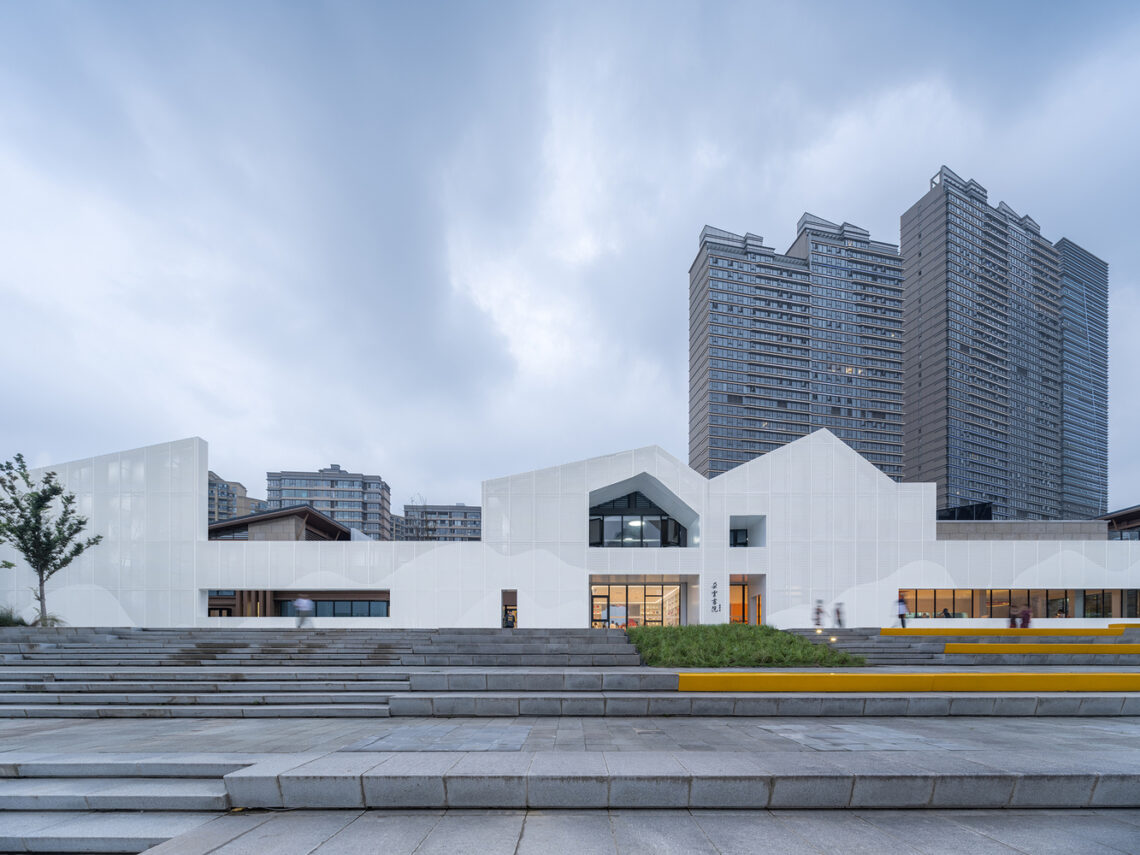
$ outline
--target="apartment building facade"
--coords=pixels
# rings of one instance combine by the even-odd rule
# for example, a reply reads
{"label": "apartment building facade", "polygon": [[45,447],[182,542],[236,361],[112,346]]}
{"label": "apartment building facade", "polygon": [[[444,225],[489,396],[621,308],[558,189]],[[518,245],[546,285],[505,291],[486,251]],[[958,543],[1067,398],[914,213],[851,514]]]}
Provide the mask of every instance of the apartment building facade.
{"label": "apartment building facade", "polygon": [[390,487],[380,476],[349,472],[332,463],[328,468],[312,471],[289,471],[267,472],[267,498],[270,508],[274,510],[297,505],[305,505],[315,508],[345,526],[360,531],[372,539],[387,541],[393,539]]}
{"label": "apartment building facade", "polygon": [[872,240],[868,231],[846,222],[842,226],[807,213],[798,222],[796,239],[786,254],[777,253],[755,234],[740,235],[706,226],[701,232],[699,250],[690,272],[690,466],[710,478],[823,427],[828,429],[896,481],[902,477],[903,426],[902,381],[902,267],[897,245]]}
{"label": "apartment building facade", "polygon": [[973,180],[966,181],[944,166],[932,179],[929,191],[901,217],[901,245],[904,272],[905,370],[904,479],[936,483],[940,510],[990,502],[994,519],[1046,520],[1103,514],[1107,480],[1107,314],[1078,293],[1077,281],[1087,295],[1107,301],[1107,268],[1097,268],[1091,255],[1068,240],[1063,251],[1041,235],[1040,225],[1003,202],[991,207],[986,189]]}

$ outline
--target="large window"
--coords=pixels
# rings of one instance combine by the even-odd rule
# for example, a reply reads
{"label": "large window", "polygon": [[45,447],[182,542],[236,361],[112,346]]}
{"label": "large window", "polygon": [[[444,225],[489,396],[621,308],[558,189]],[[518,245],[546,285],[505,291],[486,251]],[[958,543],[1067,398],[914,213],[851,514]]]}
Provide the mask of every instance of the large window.
{"label": "large window", "polygon": [[591,585],[591,626],[595,628],[621,628],[646,625],[680,625],[681,585],[630,584],[626,585]]}
{"label": "large window", "polygon": [[[315,617],[389,617],[389,602],[385,600],[326,600],[314,599]],[[278,603],[279,615],[284,616],[296,616],[296,611],[292,600],[282,600]]]}
{"label": "large window", "polygon": [[[1005,620],[1020,614],[1027,606],[1033,618],[1089,617],[1104,618],[1140,616],[1140,590],[1134,589],[1085,590],[1045,589],[900,589],[899,594],[907,604],[908,617],[916,618],[939,617],[994,618]],[[1083,601],[1082,613],[1073,613],[1079,595]]]}
{"label": "large window", "polygon": [[687,529],[639,492],[635,492],[619,498],[590,508],[589,541],[591,547],[683,547],[687,545]]}

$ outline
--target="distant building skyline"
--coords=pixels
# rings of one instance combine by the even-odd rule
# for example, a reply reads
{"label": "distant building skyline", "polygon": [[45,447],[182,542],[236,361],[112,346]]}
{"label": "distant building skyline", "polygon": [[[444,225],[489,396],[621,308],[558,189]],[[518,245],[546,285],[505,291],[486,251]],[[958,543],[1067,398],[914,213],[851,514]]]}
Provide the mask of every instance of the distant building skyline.
{"label": "distant building skyline", "polygon": [[902,338],[901,258],[896,244],[873,240],[867,230],[846,222],[839,225],[806,212],[797,223],[797,236],[786,254],[777,253],[752,232],[741,235],[708,226],[701,231],[698,254],[690,269],[689,463],[710,478],[825,426],[896,481],[903,473]]}

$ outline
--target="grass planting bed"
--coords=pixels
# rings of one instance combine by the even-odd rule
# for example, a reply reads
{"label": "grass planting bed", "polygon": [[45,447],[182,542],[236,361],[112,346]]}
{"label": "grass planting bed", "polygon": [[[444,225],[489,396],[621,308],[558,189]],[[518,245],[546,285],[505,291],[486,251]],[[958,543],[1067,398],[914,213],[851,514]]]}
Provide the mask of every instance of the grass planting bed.
{"label": "grass planting bed", "polygon": [[824,667],[860,666],[866,664],[863,658],[766,626],[728,625],[646,626],[630,628],[626,632],[647,665],[663,667],[692,667],[699,668],[768,666],[775,667],[817,666]]}

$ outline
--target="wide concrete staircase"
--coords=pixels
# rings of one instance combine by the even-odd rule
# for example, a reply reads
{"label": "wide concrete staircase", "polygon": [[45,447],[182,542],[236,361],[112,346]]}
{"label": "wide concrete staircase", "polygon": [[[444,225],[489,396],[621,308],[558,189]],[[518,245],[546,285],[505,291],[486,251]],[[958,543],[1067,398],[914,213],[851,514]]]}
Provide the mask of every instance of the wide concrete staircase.
{"label": "wide concrete staircase", "polygon": [[924,631],[920,634],[885,634],[878,628],[824,628],[820,633],[814,628],[795,628],[788,632],[864,657],[868,665],[923,666],[1050,665],[1140,665],[1140,627],[1121,627],[1110,630],[1062,631],[1046,634],[1042,631],[997,631],[980,628],[968,634],[949,632],[943,635]]}
{"label": "wide concrete staircase", "polygon": [[622,630],[560,629],[445,629],[417,630],[315,629],[293,630],[267,629],[235,629],[25,628],[0,628],[0,663],[45,666],[190,666],[194,665],[291,667],[366,666],[588,666],[639,665],[640,657]]}
{"label": "wide concrete staircase", "polygon": [[0,754],[0,852],[141,852],[209,822],[232,805],[222,776],[249,766],[249,760],[239,761],[223,757],[164,757],[152,755],[63,755],[32,757]]}
{"label": "wide concrete staircase", "polygon": [[410,669],[438,668],[519,670],[639,665],[640,657],[622,631],[457,629],[453,630],[176,630],[0,628],[0,718],[98,717],[103,718],[179,717],[222,718],[345,717],[388,717],[392,697],[405,697],[410,690]]}

